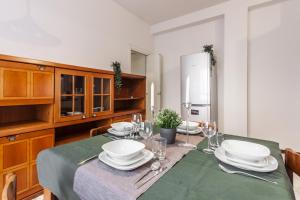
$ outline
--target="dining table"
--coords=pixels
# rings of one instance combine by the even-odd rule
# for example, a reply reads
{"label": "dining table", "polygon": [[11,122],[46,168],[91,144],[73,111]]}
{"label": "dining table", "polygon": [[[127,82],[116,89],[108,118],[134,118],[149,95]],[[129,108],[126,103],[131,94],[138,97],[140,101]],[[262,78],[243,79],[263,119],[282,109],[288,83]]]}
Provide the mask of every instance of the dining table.
{"label": "dining table", "polygon": [[[206,138],[201,138],[197,145],[197,149],[190,151],[181,158],[178,162],[143,193],[136,199],[141,200],[242,200],[295,200],[295,196],[293,191],[293,187],[289,179],[287,174],[279,145],[277,142],[226,134],[223,138],[252,142],[264,145],[270,149],[271,153],[278,161],[278,167],[275,171],[266,173],[256,172],[248,172],[250,173],[269,180],[275,181],[279,184],[274,184],[243,175],[226,173],[219,168],[220,161],[212,154],[206,154],[201,150],[207,147],[208,142]],[[74,176],[79,167],[78,163],[83,160],[101,152],[101,146],[106,143],[111,141],[111,138],[100,135],[80,141],[57,146],[53,148],[47,149],[39,153],[37,161],[38,176],[40,185],[49,191],[61,200],[79,200],[80,198],[73,189],[74,181]],[[184,141],[187,136],[177,134],[177,141]],[[191,140],[196,137],[203,137],[199,135],[190,136]],[[223,163],[224,166],[229,167]]]}

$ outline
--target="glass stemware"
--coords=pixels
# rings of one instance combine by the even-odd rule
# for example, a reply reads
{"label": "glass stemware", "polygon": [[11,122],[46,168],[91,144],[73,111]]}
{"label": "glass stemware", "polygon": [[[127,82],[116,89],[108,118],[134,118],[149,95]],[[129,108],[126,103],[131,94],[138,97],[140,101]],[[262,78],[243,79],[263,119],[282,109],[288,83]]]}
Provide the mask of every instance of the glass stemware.
{"label": "glass stemware", "polygon": [[142,123],[141,122],[141,127],[139,131],[139,135],[144,139],[145,139],[146,147],[148,146],[148,141],[149,139],[152,135],[153,131],[153,127],[151,122],[150,121],[146,121]]}
{"label": "glass stemware", "polygon": [[204,135],[208,138],[208,147],[204,149],[203,148],[203,152],[208,153],[206,154],[210,154],[214,153],[214,151],[211,146],[211,137],[212,137],[216,134],[217,126],[215,121],[211,123],[207,122],[204,123],[203,131]]}
{"label": "glass stemware", "polygon": [[142,119],[142,115],[139,113],[135,113],[137,114],[133,114],[132,117],[131,122],[133,125],[133,129],[130,135],[131,140],[132,139],[135,139],[136,138],[135,134],[138,133],[141,125]]}

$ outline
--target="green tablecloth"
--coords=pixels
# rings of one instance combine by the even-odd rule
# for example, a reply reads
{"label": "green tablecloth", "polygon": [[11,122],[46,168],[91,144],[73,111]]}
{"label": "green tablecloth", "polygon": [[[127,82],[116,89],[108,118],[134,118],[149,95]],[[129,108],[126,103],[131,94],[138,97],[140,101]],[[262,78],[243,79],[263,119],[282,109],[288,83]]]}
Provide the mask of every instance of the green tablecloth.
{"label": "green tablecloth", "polygon": [[[138,199],[141,200],[221,200],[270,200],[294,200],[295,198],[291,184],[286,173],[278,144],[274,142],[253,139],[235,136],[226,135],[226,139],[231,138],[259,143],[269,147],[273,156],[279,161],[279,167],[276,171],[269,173],[259,173],[260,176],[277,181],[278,185],[239,175],[233,175],[222,172],[218,167],[218,162],[213,155],[208,155],[196,150],[189,153]],[[100,136],[85,140],[60,146],[41,152],[38,157],[38,173],[40,184],[51,191],[60,199],[75,200],[80,198],[73,192],[73,179],[79,161],[101,151],[101,145],[109,141],[106,137]],[[205,140],[198,145],[198,149],[202,149],[207,145],[207,141]]]}

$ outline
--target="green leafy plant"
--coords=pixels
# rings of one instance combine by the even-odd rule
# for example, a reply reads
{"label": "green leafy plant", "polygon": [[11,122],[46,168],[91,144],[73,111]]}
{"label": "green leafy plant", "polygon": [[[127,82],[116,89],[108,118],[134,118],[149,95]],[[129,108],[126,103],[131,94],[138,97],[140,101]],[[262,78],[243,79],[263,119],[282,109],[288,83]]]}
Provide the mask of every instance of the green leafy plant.
{"label": "green leafy plant", "polygon": [[118,62],[116,61],[112,63],[113,70],[114,72],[115,88],[119,90],[122,88],[122,79],[121,72],[122,74],[121,69],[121,64]]}
{"label": "green leafy plant", "polygon": [[171,129],[177,128],[182,122],[182,120],[180,116],[174,111],[169,109],[163,109],[163,110],[159,112],[155,120],[155,125],[160,128]]}
{"label": "green leafy plant", "polygon": [[211,62],[212,66],[215,66],[217,62],[215,56],[213,48],[213,45],[204,45],[203,48],[204,48],[204,52],[206,52],[210,54]]}

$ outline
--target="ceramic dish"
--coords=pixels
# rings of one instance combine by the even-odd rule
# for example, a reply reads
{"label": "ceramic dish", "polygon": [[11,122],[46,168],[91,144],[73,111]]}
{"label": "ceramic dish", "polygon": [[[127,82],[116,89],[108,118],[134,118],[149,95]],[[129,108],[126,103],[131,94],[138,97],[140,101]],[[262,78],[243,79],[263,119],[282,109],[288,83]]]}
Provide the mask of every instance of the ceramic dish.
{"label": "ceramic dish", "polygon": [[248,165],[235,162],[231,161],[226,155],[225,150],[221,147],[220,147],[216,149],[214,153],[217,159],[221,161],[226,164],[239,168],[245,170],[253,171],[258,172],[270,172],[275,171],[278,167],[278,162],[273,156],[269,156],[267,157],[267,161],[268,165],[264,167],[256,167]]}
{"label": "ceramic dish", "polygon": [[106,131],[109,133],[116,136],[126,136],[130,134],[132,132],[130,131],[124,131],[120,132],[113,129],[114,128],[110,128]]}
{"label": "ceramic dish", "polygon": [[244,141],[234,140],[225,140],[221,145],[227,153],[231,154],[233,158],[234,157],[242,160],[254,162],[255,161],[259,161],[264,159],[269,156],[270,156],[270,149],[265,146],[258,144]]}
{"label": "ceramic dish", "polygon": [[[198,128],[199,127],[199,123],[195,122],[191,122],[193,121],[189,122],[189,130],[194,130]],[[181,125],[178,126],[179,129],[185,130],[186,128],[186,121],[183,121]]]}
{"label": "ceramic dish", "polygon": [[147,152],[144,148],[144,150],[136,156],[129,160],[121,160],[110,157],[107,153],[106,156],[107,160],[117,165],[126,166],[131,165],[141,160],[146,156],[147,156]]}
{"label": "ceramic dish", "polygon": [[119,122],[111,124],[111,127],[115,130],[120,132],[125,131],[131,131],[133,128],[133,124],[132,124],[128,122]]}
{"label": "ceramic dish", "polygon": [[136,156],[137,155],[143,150],[144,150],[145,146],[143,143],[132,140],[122,139],[118,140],[116,140],[106,143],[103,146],[102,144],[102,148],[110,157],[121,160],[129,160]]}
{"label": "ceramic dish", "polygon": [[[196,135],[202,132],[202,130],[199,126],[198,128],[194,130],[190,130],[187,132],[191,135]],[[184,129],[177,128],[177,132],[179,133],[186,134],[186,130]]]}
{"label": "ceramic dish", "polygon": [[108,165],[116,169],[121,170],[127,171],[129,170],[133,170],[145,164],[151,160],[154,156],[154,154],[150,151],[145,149],[146,153],[145,157],[139,161],[133,164],[125,166],[119,165],[112,162],[107,159],[107,155],[104,151],[99,154],[99,160]]}

